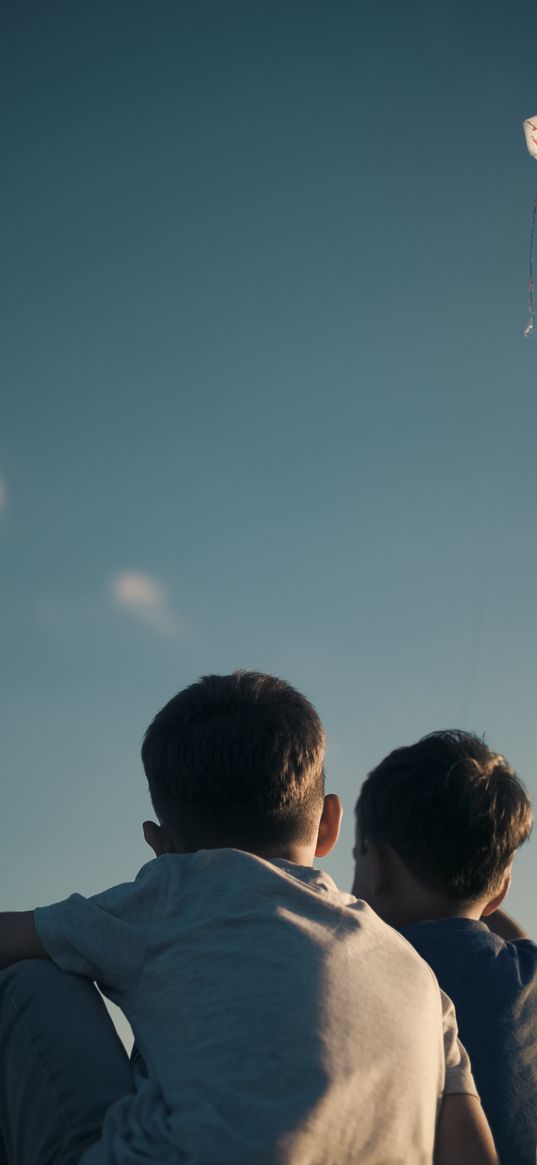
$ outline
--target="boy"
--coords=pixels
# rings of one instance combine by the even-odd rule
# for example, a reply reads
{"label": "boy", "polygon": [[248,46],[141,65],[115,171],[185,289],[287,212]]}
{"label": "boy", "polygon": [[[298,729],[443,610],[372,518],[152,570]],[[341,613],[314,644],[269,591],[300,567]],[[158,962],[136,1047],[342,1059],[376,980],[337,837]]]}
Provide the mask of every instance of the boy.
{"label": "boy", "polygon": [[366,899],[383,919],[400,930],[432,967],[442,987],[455,1004],[461,1039],[469,1052],[478,1090],[502,1161],[509,1165],[535,1165],[537,1136],[537,947],[499,908],[508,890],[514,854],[531,832],[532,808],[521,782],[502,756],[495,754],[475,735],[457,731],[433,732],[412,746],[396,749],[371,772],[364,783],[356,806],[357,824],[354,893]]}
{"label": "boy", "polygon": [[[431,1165],[438,1099],[447,1092],[439,1123],[440,1165],[492,1165],[497,1160],[479,1106],[466,1056],[457,1041],[452,1005],[442,1000],[434,976],[403,939],[311,865],[315,855],[325,857],[336,842],[342,813],[338,797],[324,794],[324,733],[317,714],[305,698],[278,679],[254,672],[207,677],[180,693],[160,711],[144,736],[142,756],[158,823],[145,822],[144,835],[156,854],[133,881],[86,900],[76,894],[55,906],[0,919],[1,962],[48,957],[57,964],[23,963],[3,973],[0,1022],[4,1067],[0,1108],[7,1159],[20,1165],[348,1165]],[[122,1008],[134,1031],[139,1056],[131,1068],[91,981]]]}

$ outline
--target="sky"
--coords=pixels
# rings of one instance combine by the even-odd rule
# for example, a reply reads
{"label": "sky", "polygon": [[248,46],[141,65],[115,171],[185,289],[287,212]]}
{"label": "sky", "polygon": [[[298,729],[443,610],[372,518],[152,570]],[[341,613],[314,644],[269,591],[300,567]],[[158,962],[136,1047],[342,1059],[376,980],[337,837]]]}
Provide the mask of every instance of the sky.
{"label": "sky", "polygon": [[[1,203],[4,329],[0,413],[0,509],[3,802],[0,858],[2,909],[23,909],[128,881],[149,857],[139,823],[151,813],[138,749],[153,713],[175,692],[204,673],[254,667],[283,676],[311,698],[326,726],[328,788],[343,797],[345,821],[339,848],[322,864],[346,890],[352,881],[353,808],[362,779],[387,752],[437,728],[468,727],[509,758],[535,796],[537,789],[535,742],[537,660],[535,503],[536,497],[537,339],[525,339],[530,222],[537,170],[525,147],[521,121],[537,111],[537,7],[525,0],[410,0],[405,5],[367,0],[83,0],[5,1],[0,10],[0,80],[4,118]],[[509,909],[536,935],[536,842],[530,840],[517,859]]]}

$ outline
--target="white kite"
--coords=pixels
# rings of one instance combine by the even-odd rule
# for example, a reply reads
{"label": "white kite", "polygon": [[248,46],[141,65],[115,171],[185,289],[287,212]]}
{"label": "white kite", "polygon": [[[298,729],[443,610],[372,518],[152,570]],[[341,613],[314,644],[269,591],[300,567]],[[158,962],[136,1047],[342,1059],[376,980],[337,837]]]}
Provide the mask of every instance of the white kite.
{"label": "white kite", "polygon": [[[528,304],[529,314],[528,323],[524,331],[524,337],[531,336],[535,331],[535,292],[533,268],[533,261],[535,226],[537,207],[537,194],[533,206],[530,235],[528,293]],[[524,132],[528,151],[533,158],[537,159],[537,114],[533,117],[526,119],[523,124]]]}

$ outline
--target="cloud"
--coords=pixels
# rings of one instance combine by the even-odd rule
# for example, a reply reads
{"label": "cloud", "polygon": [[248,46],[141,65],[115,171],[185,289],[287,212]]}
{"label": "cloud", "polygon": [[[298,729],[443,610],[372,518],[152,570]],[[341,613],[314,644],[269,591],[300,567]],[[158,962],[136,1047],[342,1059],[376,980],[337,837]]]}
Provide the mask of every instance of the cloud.
{"label": "cloud", "polygon": [[116,605],[152,627],[156,631],[167,635],[178,633],[178,620],[170,604],[165,586],[154,577],[142,571],[129,570],[120,573],[113,578],[111,585],[112,596]]}

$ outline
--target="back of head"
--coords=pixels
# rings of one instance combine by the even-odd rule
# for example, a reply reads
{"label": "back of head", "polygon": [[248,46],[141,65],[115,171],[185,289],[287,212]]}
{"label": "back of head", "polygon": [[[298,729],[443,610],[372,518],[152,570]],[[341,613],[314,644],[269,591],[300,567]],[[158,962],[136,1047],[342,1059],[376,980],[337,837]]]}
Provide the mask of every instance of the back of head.
{"label": "back of head", "polygon": [[413,745],[395,749],[368,776],[362,787],[356,808],[359,838],[387,843],[395,851],[412,874],[430,889],[459,904],[473,902],[497,890],[516,850],[528,838],[532,825],[532,808],[523,785],[504,757],[491,751],[481,738],[469,733],[452,730],[431,733]]}
{"label": "back of head", "polygon": [[141,752],[153,805],[159,819],[187,850],[220,846],[271,851],[291,843],[309,842],[323,807],[325,737],[320,719],[308,700],[281,679],[255,672],[236,671],[230,675],[207,675],[179,693],[162,708],[146,731]]}

